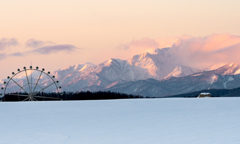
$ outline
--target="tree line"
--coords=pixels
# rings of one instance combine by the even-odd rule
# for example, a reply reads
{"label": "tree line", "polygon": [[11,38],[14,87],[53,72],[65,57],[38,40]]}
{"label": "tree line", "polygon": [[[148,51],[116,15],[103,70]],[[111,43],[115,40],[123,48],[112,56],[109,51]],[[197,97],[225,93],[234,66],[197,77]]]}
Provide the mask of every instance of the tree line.
{"label": "tree line", "polygon": [[[146,98],[152,98],[150,97],[145,97],[138,95],[126,94],[117,92],[105,91],[92,92],[88,91],[82,91],[80,92],[63,92],[62,94],[54,93],[55,92],[47,93],[42,92],[35,96],[34,95],[35,100],[43,101],[62,100],[99,100],[116,99],[127,99]],[[21,101],[26,99],[26,97],[17,95],[28,95],[25,93],[15,93],[14,95],[8,94],[7,94],[4,96],[3,101]]]}

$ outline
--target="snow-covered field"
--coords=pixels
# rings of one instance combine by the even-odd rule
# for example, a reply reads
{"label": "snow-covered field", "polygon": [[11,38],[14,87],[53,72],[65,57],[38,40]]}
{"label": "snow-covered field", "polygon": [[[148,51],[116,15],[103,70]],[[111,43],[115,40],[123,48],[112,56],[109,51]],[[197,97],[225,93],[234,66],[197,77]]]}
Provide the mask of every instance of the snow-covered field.
{"label": "snow-covered field", "polygon": [[181,98],[166,98],[164,99],[143,99],[121,100],[89,101],[70,101],[48,102],[4,102],[0,103],[0,144],[240,144],[240,98]]}

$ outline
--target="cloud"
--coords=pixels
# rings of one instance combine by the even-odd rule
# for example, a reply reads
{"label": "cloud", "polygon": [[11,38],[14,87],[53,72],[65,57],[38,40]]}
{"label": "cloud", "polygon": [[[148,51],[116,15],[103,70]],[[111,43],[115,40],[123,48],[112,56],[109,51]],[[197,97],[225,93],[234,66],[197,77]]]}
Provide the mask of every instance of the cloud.
{"label": "cloud", "polygon": [[2,60],[6,58],[8,56],[4,53],[1,53],[0,56],[0,60]]}
{"label": "cloud", "polygon": [[148,38],[144,38],[137,40],[133,40],[129,43],[125,44],[121,44],[116,48],[120,49],[127,50],[130,48],[139,48],[137,49],[145,48],[149,49],[150,48],[155,48],[159,46],[159,44],[156,40]]}
{"label": "cloud", "polygon": [[213,64],[231,63],[233,62],[240,63],[240,36],[232,35],[226,33],[224,34],[214,34],[202,37],[194,37],[186,35],[175,37],[159,38],[157,39],[145,38],[137,40],[134,40],[128,43],[119,45],[118,48],[118,52],[116,56],[120,55],[126,59],[130,58],[134,55],[143,53],[148,52],[154,52],[156,48],[170,47],[170,52],[171,54],[179,65],[183,65],[198,68],[205,68]]}
{"label": "cloud", "polygon": [[188,39],[179,39],[179,41],[174,44],[173,45],[171,49],[172,54],[175,56],[179,63],[194,67],[203,68],[208,66],[212,64],[226,63],[230,63],[235,62],[240,63],[240,57],[238,56],[240,52],[240,37],[228,34],[214,34],[209,36],[201,37],[195,37]]}
{"label": "cloud", "polygon": [[67,52],[72,52],[76,50],[76,47],[75,46],[66,44],[67,45],[59,45],[47,46],[36,49],[30,52],[32,53],[47,54],[54,53],[62,51]]}
{"label": "cloud", "polygon": [[0,50],[2,50],[8,47],[13,46],[19,45],[18,40],[14,38],[9,39],[5,38],[1,38],[3,39],[0,39]]}
{"label": "cloud", "polygon": [[146,37],[141,39],[133,40],[131,42],[123,44],[118,45],[117,47],[118,51],[118,55],[124,55],[125,60],[127,57],[129,58],[133,56],[134,55],[143,53],[147,52],[151,53],[155,51],[156,48],[163,48],[170,47],[176,42],[180,39],[184,40],[192,38],[192,36],[186,35],[184,35],[182,36],[169,37],[161,38],[154,39]]}
{"label": "cloud", "polygon": [[129,58],[134,55],[143,53],[149,50],[150,49],[154,49],[160,46],[159,42],[153,39],[149,38],[141,38],[143,39],[133,40],[131,42],[123,44],[118,45],[117,47],[118,53],[117,55],[124,55],[124,58]]}
{"label": "cloud", "polygon": [[133,40],[130,44],[131,47],[140,48],[155,48],[159,46],[159,44],[156,40],[148,38],[142,38],[144,39],[137,40]]}
{"label": "cloud", "polygon": [[16,52],[18,53],[13,53],[9,55],[13,56],[24,56],[24,53]]}
{"label": "cloud", "polygon": [[40,54],[44,55],[60,52],[72,52],[76,50],[77,48],[75,46],[66,44],[64,45],[57,45],[47,46],[39,48],[33,50],[20,53],[20,52],[9,54],[12,56],[24,56],[35,53],[36,54]]}
{"label": "cloud", "polygon": [[[150,49],[162,48],[165,47],[170,47],[170,52],[178,64],[198,68],[205,68],[213,64],[230,63],[235,62],[240,64],[240,36],[233,35],[227,34],[214,34],[202,37],[182,36],[178,37],[160,38],[157,39],[145,38],[130,41],[129,43],[121,44],[116,48],[107,52],[102,50],[102,54],[96,53],[97,56],[103,55],[108,58],[109,56],[122,59],[129,59],[134,55],[149,52]],[[53,45],[37,47],[37,46],[33,49],[20,53],[13,53],[9,55],[13,56],[24,56],[32,54],[48,55],[60,52],[73,52],[79,49],[72,45],[64,44],[66,45]],[[7,55],[2,55],[3,59]]]}
{"label": "cloud", "polygon": [[37,48],[42,47],[46,45],[52,44],[56,44],[55,43],[48,41],[42,41],[33,39],[29,39],[26,43],[26,45],[24,46],[28,47]]}
{"label": "cloud", "polygon": [[128,50],[129,48],[129,44],[119,44],[121,45],[117,46],[117,49]]}

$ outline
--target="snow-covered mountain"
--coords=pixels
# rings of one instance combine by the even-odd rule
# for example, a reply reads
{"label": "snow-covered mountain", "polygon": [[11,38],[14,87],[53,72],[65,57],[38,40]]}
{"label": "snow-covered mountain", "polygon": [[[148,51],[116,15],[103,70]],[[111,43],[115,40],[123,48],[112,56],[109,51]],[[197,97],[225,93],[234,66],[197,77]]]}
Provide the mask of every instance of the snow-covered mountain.
{"label": "snow-covered mountain", "polygon": [[[114,59],[110,59],[106,61],[95,66],[92,66],[86,69],[80,71],[76,71],[68,73],[68,75],[62,75],[56,78],[61,79],[61,82],[65,91],[78,91],[85,90],[83,91],[89,90],[91,91],[104,90],[113,86],[117,84],[121,84],[130,81],[145,80],[149,78],[154,78],[152,79],[160,80],[167,76],[175,70],[178,66],[179,71],[179,75],[173,75],[176,76],[184,76],[188,74],[191,74],[197,71],[188,67],[179,66],[176,64],[174,56],[169,52],[169,48],[165,48],[163,49],[157,49],[151,54],[147,52],[139,55],[136,55],[131,58],[127,60]],[[62,70],[61,70],[55,72],[57,76]],[[177,69],[175,72],[176,73]]]}
{"label": "snow-covered mountain", "polygon": [[230,63],[232,64],[227,64],[215,70],[210,71],[206,71],[200,72],[183,77],[173,77],[159,81],[152,79],[143,80],[127,82],[123,84],[119,84],[112,87],[107,90],[118,92],[121,92],[131,94],[137,94],[147,96],[153,96],[160,97],[164,96],[180,94],[207,89],[227,89],[240,87],[240,65],[235,63]]}
{"label": "snow-covered mountain", "polygon": [[[215,68],[218,66],[213,66],[203,71],[185,66],[179,65],[173,54],[169,50],[169,48],[164,48],[162,49],[157,49],[152,53],[147,52],[139,55],[136,55],[127,60],[111,59],[97,65],[89,63],[73,65],[62,69],[57,70],[51,74],[59,81],[63,91],[91,91],[108,90],[142,95],[157,96],[163,96],[173,94],[188,92],[195,90],[200,90],[206,88],[233,88],[239,86],[234,84],[240,72],[240,66],[234,63],[225,65],[219,68]],[[53,82],[48,76],[43,74],[39,81],[39,87],[36,88],[39,89],[46,87]],[[23,74],[13,79],[22,86],[26,86],[27,81],[25,75]],[[33,83],[37,82],[40,72],[35,73],[31,73],[31,79]],[[8,85],[12,91],[16,91],[20,88],[13,82]],[[57,88],[53,86],[45,90],[47,91],[53,91]]]}
{"label": "snow-covered mountain", "polygon": [[[100,64],[96,65],[89,63],[73,65],[62,69],[56,70],[53,74],[60,82],[62,86],[64,91],[75,91],[88,90],[92,91],[103,90],[111,87],[117,84],[120,84],[128,81],[145,80],[149,78],[153,78],[159,80],[163,79],[165,77],[175,69],[178,65],[176,64],[174,56],[169,52],[169,48],[165,48],[161,49],[157,49],[151,54],[147,52],[139,55],[136,55],[131,58],[127,60],[114,59],[110,59]],[[51,83],[51,79],[48,79],[47,76],[42,76],[40,84],[41,83],[43,86]],[[24,80],[24,75],[15,81],[20,82]],[[37,77],[36,75],[33,79],[36,81]],[[25,80],[22,84],[27,82]]]}
{"label": "snow-covered mountain", "polygon": [[[153,78],[159,80],[165,77],[175,69],[177,65],[174,55],[169,51],[171,49],[169,48],[164,48],[162,49],[155,49],[155,51],[151,54],[147,52],[140,55],[136,55],[134,56],[130,59],[128,61],[131,65],[140,67],[148,70],[149,76],[150,74],[152,79]],[[145,77],[145,79],[147,78],[151,78],[149,77]]]}

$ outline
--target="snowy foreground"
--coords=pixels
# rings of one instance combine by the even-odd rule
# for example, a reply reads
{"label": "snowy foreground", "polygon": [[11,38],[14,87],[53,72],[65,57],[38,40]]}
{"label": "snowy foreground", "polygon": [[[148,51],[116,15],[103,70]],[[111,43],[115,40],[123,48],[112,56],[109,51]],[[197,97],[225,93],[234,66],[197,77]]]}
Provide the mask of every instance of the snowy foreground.
{"label": "snowy foreground", "polygon": [[0,144],[240,144],[240,98],[182,98],[174,99],[170,98],[166,99],[152,99],[118,100],[92,101],[75,101],[43,102],[4,102],[0,103],[0,136]]}

